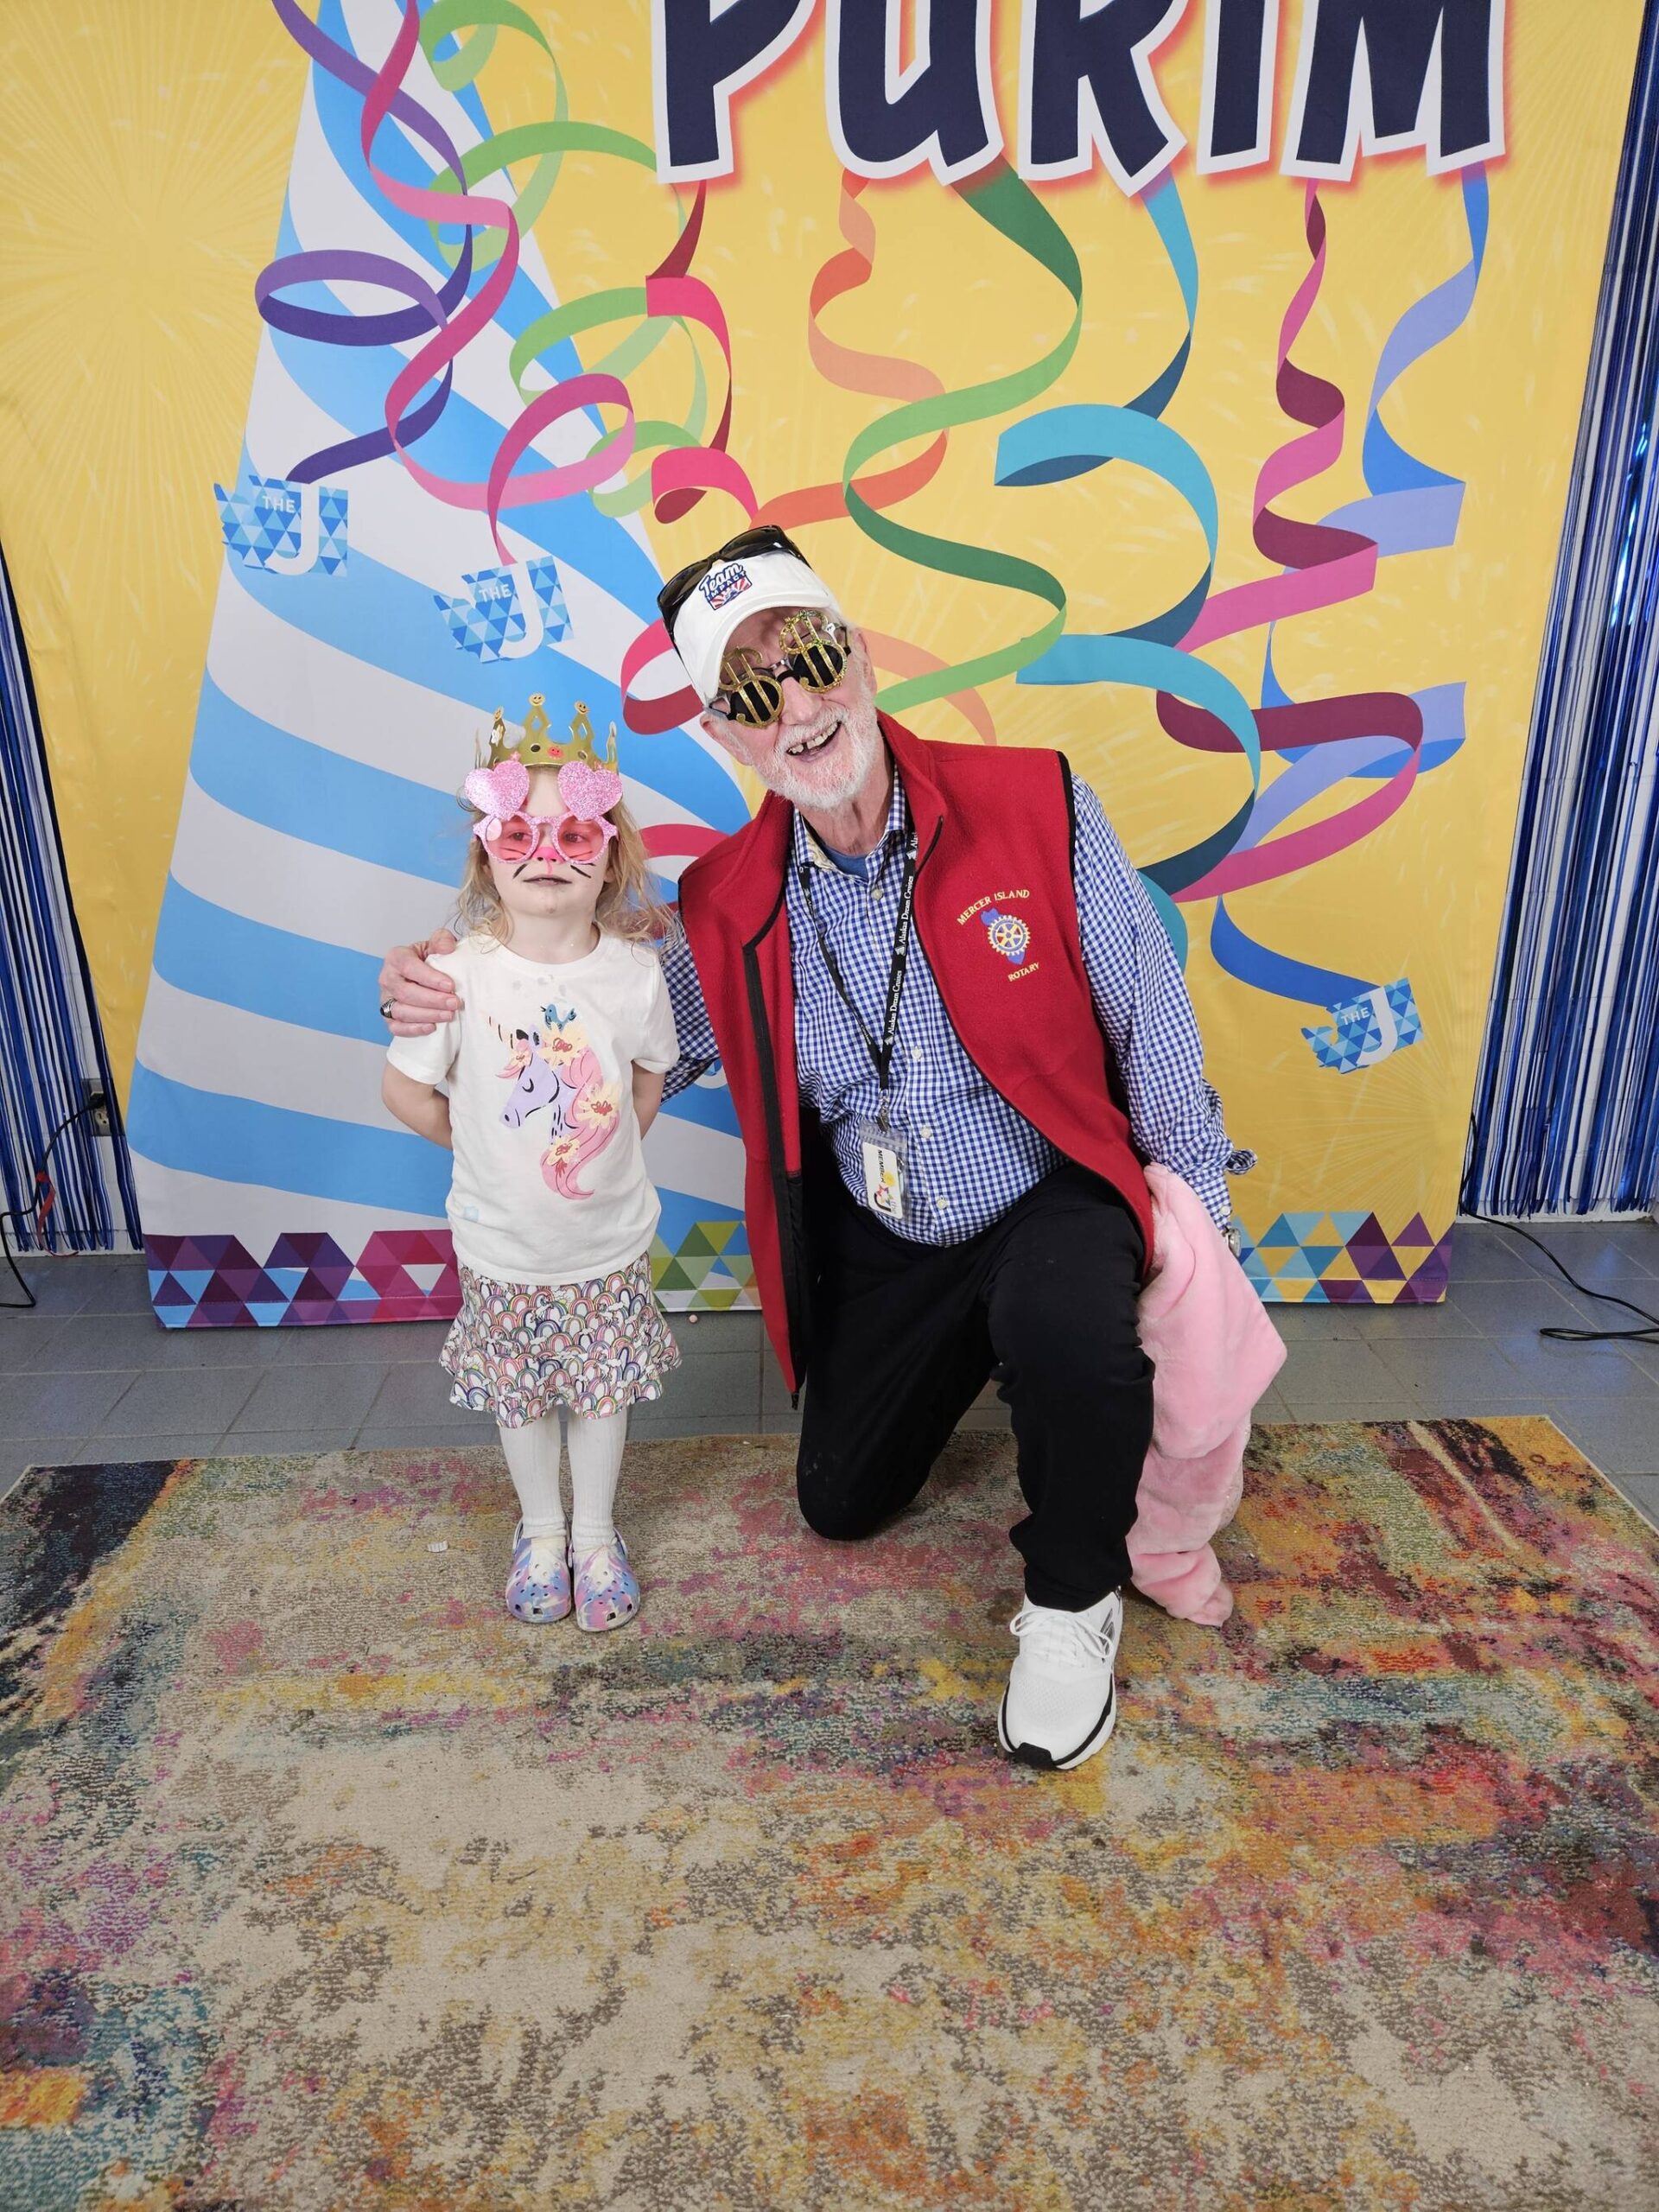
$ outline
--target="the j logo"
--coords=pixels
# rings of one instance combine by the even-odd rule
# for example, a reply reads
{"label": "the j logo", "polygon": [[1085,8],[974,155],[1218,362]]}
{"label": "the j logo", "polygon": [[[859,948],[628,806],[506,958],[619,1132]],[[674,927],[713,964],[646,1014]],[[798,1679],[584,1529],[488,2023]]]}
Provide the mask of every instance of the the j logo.
{"label": "the j logo", "polygon": [[315,568],[330,575],[346,566],[348,493],[342,488],[262,477],[250,473],[246,492],[236,494],[214,485],[226,548],[247,567],[291,576],[307,574]]}
{"label": "the j logo", "polygon": [[456,645],[485,663],[532,656],[545,643],[557,642],[568,634],[570,621],[553,559],[543,557],[462,575],[471,596],[450,596],[435,592],[433,596]]}
{"label": "the j logo", "polygon": [[1338,1072],[1351,1072],[1376,1065],[1421,1038],[1421,1019],[1408,978],[1391,985],[1375,987],[1330,1008],[1335,1029],[1304,1028],[1303,1034],[1321,1065]]}

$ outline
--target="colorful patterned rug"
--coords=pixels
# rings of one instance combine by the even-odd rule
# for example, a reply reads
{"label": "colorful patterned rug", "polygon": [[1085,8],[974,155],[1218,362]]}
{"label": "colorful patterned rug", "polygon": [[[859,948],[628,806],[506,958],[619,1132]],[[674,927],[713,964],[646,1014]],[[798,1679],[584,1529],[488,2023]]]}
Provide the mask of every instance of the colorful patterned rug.
{"label": "colorful patterned rug", "polygon": [[793,1509],[786,1439],[632,1446],[624,1501],[647,1597],[636,1627],[603,1638],[517,1625],[501,1610],[510,1501],[493,1452],[354,1454],[56,1470],[31,1475],[0,1511],[0,1615],[8,1624],[0,1828],[0,2204],[40,2211],[508,2207],[1072,2212],[1072,2208],[1552,2212],[1659,2202],[1659,1539],[1543,1421],[1263,1429],[1240,1521],[1223,1541],[1238,1611],[1222,1632],[1129,1607],[1119,1732],[1101,1758],[1063,1778],[1005,1765],[991,1745],[1017,1592],[1007,1438],[963,1435],[918,1508],[873,1544],[835,1548],[804,1534]]}

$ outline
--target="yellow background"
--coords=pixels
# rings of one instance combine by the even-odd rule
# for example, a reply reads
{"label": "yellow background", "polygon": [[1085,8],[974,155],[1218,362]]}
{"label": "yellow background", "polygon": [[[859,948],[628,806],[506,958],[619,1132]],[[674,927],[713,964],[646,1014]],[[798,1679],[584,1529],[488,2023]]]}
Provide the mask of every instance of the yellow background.
{"label": "yellow background", "polygon": [[[0,35],[0,526],[30,646],[73,887],[114,1065],[130,1071],[222,556],[212,483],[235,471],[259,331],[251,285],[274,249],[305,64],[268,7],[234,0],[8,0]],[[1319,1070],[1299,1033],[1307,1010],[1254,994],[1212,969],[1198,906],[1190,976],[1234,1136],[1263,1155],[1239,1202],[1257,1233],[1281,1206],[1375,1207],[1393,1235],[1420,1206],[1433,1224],[1450,1219],[1502,901],[1542,620],[1554,561],[1639,22],[1639,0],[1510,0],[1506,159],[1492,167],[1491,244],[1472,317],[1384,403],[1387,427],[1411,453],[1469,483],[1457,547],[1384,562],[1370,594],[1278,631],[1277,666],[1293,696],[1466,682],[1469,741],[1361,848],[1230,902],[1240,925],[1281,951],[1363,975],[1411,976],[1426,1022],[1424,1041],[1358,1077]],[[806,355],[807,294],[816,269],[837,248],[838,172],[823,118],[823,34],[817,23],[790,59],[735,105],[739,177],[714,186],[696,264],[730,317],[737,366],[733,448],[762,497],[838,476],[848,443],[884,404],[826,385]],[[1217,485],[1223,524],[1217,589],[1268,573],[1249,537],[1252,485],[1262,459],[1292,434],[1273,394],[1276,330],[1306,265],[1301,183],[1271,172],[1204,179],[1184,156],[1177,172],[1200,264],[1201,296],[1192,363],[1165,418],[1196,444]],[[952,388],[1019,367],[1058,340],[1071,309],[1064,294],[926,175],[866,188],[878,236],[874,281],[825,315],[836,340],[926,363]],[[940,474],[899,512],[913,526],[992,543],[1053,568],[1069,589],[1072,627],[1108,630],[1141,620],[1182,595],[1203,557],[1197,527],[1166,487],[1120,465],[1062,486],[998,492],[991,471],[1001,421],[956,433]],[[1459,191],[1411,154],[1362,162],[1354,186],[1326,186],[1329,272],[1294,358],[1347,395],[1349,434],[1341,466],[1282,504],[1308,519],[1363,494],[1358,436],[1381,343],[1404,309],[1468,257]],[[1243,765],[1193,755],[1163,737],[1144,693],[1014,686],[987,690],[1002,741],[1059,743],[1100,791],[1134,858],[1145,863],[1215,827],[1243,795]],[[1104,176],[1039,189],[1082,258],[1087,321],[1071,368],[1037,404],[1126,399],[1148,382],[1179,339],[1181,302],[1149,219]],[[801,533],[855,617],[955,659],[1036,626],[1035,601],[942,581],[882,553],[845,520]],[[537,233],[562,298],[639,279],[673,236],[670,195],[617,162],[569,158]],[[574,115],[652,137],[646,0],[530,1],[565,70]],[[478,86],[496,129],[552,113],[551,73],[531,42],[504,31]],[[1190,137],[1198,128],[1201,6],[1156,61],[1165,101]],[[666,571],[743,520],[715,497],[652,539]],[[641,415],[683,411],[689,363],[669,344],[632,380]],[[995,14],[1002,127],[1013,145],[1018,10],[1003,0]],[[1257,696],[1262,632],[1209,647],[1205,655]],[[1281,26],[1280,130],[1301,9],[1288,0]],[[944,703],[910,718],[927,735],[967,734]]]}

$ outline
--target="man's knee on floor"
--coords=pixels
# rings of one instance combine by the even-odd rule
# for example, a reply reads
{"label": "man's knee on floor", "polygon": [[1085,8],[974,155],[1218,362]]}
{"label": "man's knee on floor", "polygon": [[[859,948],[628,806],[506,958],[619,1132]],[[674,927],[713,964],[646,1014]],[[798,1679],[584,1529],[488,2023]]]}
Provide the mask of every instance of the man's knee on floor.
{"label": "man's knee on floor", "polygon": [[831,1541],[855,1541],[869,1537],[885,1517],[884,1508],[872,1498],[863,1469],[849,1470],[844,1464],[825,1454],[809,1461],[803,1459],[797,1466],[798,1500],[802,1516],[814,1534]]}

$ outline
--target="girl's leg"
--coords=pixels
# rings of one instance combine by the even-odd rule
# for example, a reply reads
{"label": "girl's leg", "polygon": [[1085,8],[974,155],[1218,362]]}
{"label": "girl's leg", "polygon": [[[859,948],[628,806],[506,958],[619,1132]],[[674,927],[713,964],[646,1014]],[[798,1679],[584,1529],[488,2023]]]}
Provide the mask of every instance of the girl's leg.
{"label": "girl's leg", "polygon": [[569,1429],[573,1495],[572,1532],[573,1594],[576,1621],[580,1628],[592,1631],[615,1628],[632,1618],[639,1606],[639,1588],[625,1546],[614,1529],[613,1502],[626,1432],[627,1413],[621,1411],[607,1416],[570,1417]]}
{"label": "girl's leg", "polygon": [[518,1428],[499,1427],[501,1444],[519,1501],[522,1522],[515,1541],[505,1599],[508,1611],[522,1621],[544,1624],[562,1618],[571,1611],[572,1598],[564,1513],[559,1488],[560,1429],[557,1414]]}
{"label": "girl's leg", "polygon": [[518,1498],[524,1536],[563,1541],[567,1529],[560,1485],[560,1427],[556,1412],[550,1416],[516,1428],[499,1427],[499,1440]]}
{"label": "girl's leg", "polygon": [[626,1433],[627,1414],[625,1408],[610,1415],[587,1417],[569,1415],[569,1447],[572,1480],[571,1543],[573,1556],[579,1560],[590,1552],[614,1542],[613,1504]]}

